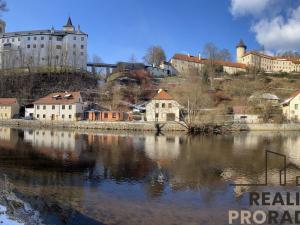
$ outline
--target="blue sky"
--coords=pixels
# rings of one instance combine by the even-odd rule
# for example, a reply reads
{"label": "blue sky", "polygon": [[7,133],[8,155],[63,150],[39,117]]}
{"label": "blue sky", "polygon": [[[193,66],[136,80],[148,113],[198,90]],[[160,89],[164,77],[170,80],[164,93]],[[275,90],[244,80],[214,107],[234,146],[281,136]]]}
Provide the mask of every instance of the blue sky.
{"label": "blue sky", "polygon": [[[182,1],[168,0],[89,0],[82,1],[68,0],[7,0],[9,11],[4,13],[2,17],[7,23],[7,31],[16,31],[36,29],[50,29],[52,25],[57,29],[61,29],[70,14],[74,25],[80,24],[82,30],[89,34],[89,56],[98,55],[107,63],[112,63],[123,60],[128,60],[133,53],[140,60],[150,45],[161,45],[165,50],[169,59],[175,53],[188,53],[196,55],[201,52],[205,43],[212,42],[221,48],[228,48],[235,58],[235,45],[242,37],[250,48],[258,48],[261,44],[257,42],[258,32],[253,30],[254,25],[258,24],[263,18],[244,11],[241,5],[235,5],[242,1],[246,2],[250,0],[186,0]],[[233,7],[238,10],[233,12]],[[263,1],[273,1],[271,0],[259,0]]]}

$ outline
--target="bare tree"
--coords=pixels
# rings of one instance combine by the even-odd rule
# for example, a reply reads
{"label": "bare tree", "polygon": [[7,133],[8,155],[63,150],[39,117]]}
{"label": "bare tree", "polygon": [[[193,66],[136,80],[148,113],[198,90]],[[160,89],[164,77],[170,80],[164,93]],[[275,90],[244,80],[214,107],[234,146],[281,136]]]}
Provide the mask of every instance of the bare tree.
{"label": "bare tree", "polygon": [[158,46],[153,46],[149,47],[146,53],[146,54],[143,58],[146,64],[153,65],[158,66],[161,62],[166,61],[166,55],[164,51],[161,46],[156,45]]}

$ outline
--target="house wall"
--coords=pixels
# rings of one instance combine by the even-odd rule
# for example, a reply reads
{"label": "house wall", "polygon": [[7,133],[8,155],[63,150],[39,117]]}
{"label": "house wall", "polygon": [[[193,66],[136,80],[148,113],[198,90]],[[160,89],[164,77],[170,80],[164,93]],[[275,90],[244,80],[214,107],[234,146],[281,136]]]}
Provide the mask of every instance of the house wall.
{"label": "house wall", "polygon": [[[170,114],[175,114],[175,121],[180,121],[180,107],[178,103],[176,101],[172,100],[151,100],[146,106],[146,120],[149,121],[166,122],[167,120],[167,114],[172,113]],[[171,104],[171,107],[169,107],[169,104]],[[163,107],[163,103],[164,105],[166,107]],[[158,114],[158,118],[157,116]]]}
{"label": "house wall", "polygon": [[82,116],[83,112],[83,103],[75,103],[77,104],[59,105],[51,105],[39,104],[34,105],[34,119],[40,120],[43,121],[49,121],[53,120],[58,121],[75,121],[79,119],[78,117]]}
{"label": "house wall", "polygon": [[100,115],[100,120],[103,121],[111,121],[109,122],[118,121],[124,121],[126,118],[126,116],[124,112],[112,112],[108,111],[106,112],[101,112]]}
{"label": "house wall", "polygon": [[259,123],[261,122],[261,118],[260,120],[259,115],[251,114],[234,114],[233,118],[235,123],[243,123],[252,124]]}
{"label": "house wall", "polygon": [[0,119],[12,119],[15,115],[19,114],[19,110],[20,108],[18,103],[16,104],[15,104],[11,106],[0,105]]}
{"label": "house wall", "polygon": [[285,106],[283,106],[283,115],[289,120],[293,120],[300,121],[300,94],[298,95],[290,101],[289,105]]}

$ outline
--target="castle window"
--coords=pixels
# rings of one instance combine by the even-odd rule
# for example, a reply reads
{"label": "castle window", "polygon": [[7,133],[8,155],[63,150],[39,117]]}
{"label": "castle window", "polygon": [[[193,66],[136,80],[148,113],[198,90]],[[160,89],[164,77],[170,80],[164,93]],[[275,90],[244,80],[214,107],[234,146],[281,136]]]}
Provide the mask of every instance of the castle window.
{"label": "castle window", "polygon": [[18,41],[21,41],[21,38],[19,36]]}
{"label": "castle window", "polygon": [[81,45],[81,49],[84,49],[84,45]]}
{"label": "castle window", "polygon": [[84,37],[81,37],[81,41],[84,41]]}
{"label": "castle window", "polygon": [[63,47],[60,45],[56,45],[56,49],[61,49]]}
{"label": "castle window", "polygon": [[52,37],[50,35],[49,40],[52,40]]}
{"label": "castle window", "polygon": [[44,36],[41,36],[41,40],[44,40]]}
{"label": "castle window", "polygon": [[14,40],[16,39],[12,38],[12,42],[16,41]]}
{"label": "castle window", "polygon": [[81,56],[85,55],[83,54],[85,53],[81,52]]}
{"label": "castle window", "polygon": [[44,44],[41,44],[41,48],[44,48]]}
{"label": "castle window", "polygon": [[57,37],[57,41],[62,41],[63,38],[61,37]]}
{"label": "castle window", "polygon": [[30,48],[30,45],[27,45],[27,48]]}
{"label": "castle window", "polygon": [[73,38],[74,42],[76,40],[76,36],[74,36]]}
{"label": "castle window", "polygon": [[29,41],[32,39],[29,37],[26,39]]}
{"label": "castle window", "polygon": [[36,44],[33,44],[33,48],[36,48]]}
{"label": "castle window", "polygon": [[73,48],[76,48],[76,44],[73,44]]}
{"label": "castle window", "polygon": [[37,40],[37,37],[34,37],[34,40]]}

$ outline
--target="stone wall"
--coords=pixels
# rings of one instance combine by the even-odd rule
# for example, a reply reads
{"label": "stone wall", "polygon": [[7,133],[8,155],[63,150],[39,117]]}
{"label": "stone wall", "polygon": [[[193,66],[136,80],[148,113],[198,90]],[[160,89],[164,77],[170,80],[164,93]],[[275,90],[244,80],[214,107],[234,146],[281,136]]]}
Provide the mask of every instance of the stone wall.
{"label": "stone wall", "polygon": [[[35,120],[21,120],[14,119],[10,120],[0,120],[0,125],[19,127],[38,128],[42,128],[40,127],[47,128],[47,127],[54,128],[65,128],[86,129],[112,130],[121,130],[144,131],[157,131],[156,124],[152,122],[92,122],[88,121],[68,122],[43,122]],[[161,131],[188,131],[184,125],[184,124],[173,122],[167,123],[160,123]]]}

